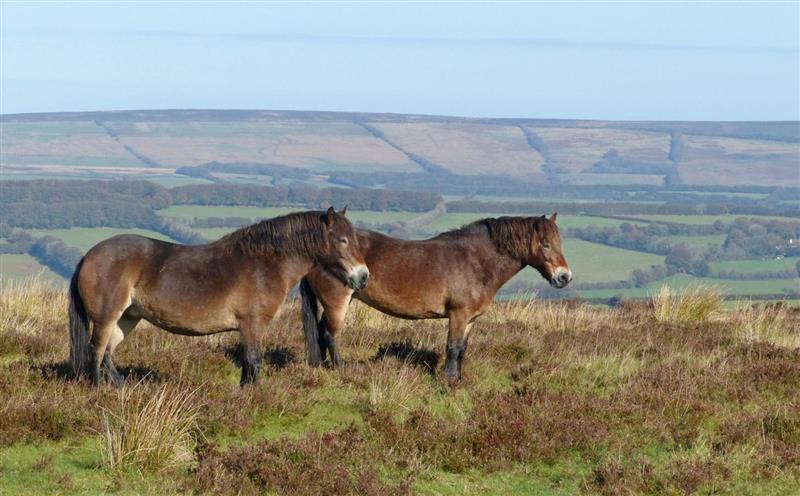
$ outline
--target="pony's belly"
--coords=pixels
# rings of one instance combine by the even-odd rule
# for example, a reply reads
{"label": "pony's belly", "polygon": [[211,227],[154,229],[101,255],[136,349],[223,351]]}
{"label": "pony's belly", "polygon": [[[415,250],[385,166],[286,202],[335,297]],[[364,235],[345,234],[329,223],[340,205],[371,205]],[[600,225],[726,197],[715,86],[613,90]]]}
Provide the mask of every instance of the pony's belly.
{"label": "pony's belly", "polygon": [[443,305],[439,308],[427,303],[405,300],[398,298],[383,300],[372,298],[364,294],[357,293],[353,296],[372,307],[382,312],[394,317],[412,320],[421,319],[427,319],[444,318],[447,316]]}
{"label": "pony's belly", "polygon": [[181,315],[180,317],[167,310],[149,308],[133,304],[125,313],[131,316],[144,319],[156,326],[173,333],[194,336],[204,335],[236,330],[238,329],[238,323],[233,315],[223,311],[213,314],[202,312],[187,316]]}

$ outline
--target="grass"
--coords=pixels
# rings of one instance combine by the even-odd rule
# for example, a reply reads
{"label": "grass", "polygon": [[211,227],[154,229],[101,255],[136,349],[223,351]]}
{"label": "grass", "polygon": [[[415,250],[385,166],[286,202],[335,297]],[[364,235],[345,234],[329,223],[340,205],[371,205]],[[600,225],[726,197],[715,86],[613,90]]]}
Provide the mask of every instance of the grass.
{"label": "grass", "polygon": [[753,272],[772,271],[795,270],[798,261],[800,257],[786,257],[788,258],[776,259],[740,260],[730,261],[720,261],[710,263],[711,271],[718,272],[722,271],[726,272],[731,271],[746,273]]}
{"label": "grass", "polygon": [[66,243],[82,250],[86,251],[98,243],[113,236],[120,234],[134,234],[162,240],[173,241],[161,233],[144,229],[132,228],[128,229],[108,228],[72,228],[70,229],[40,229],[30,230],[31,234],[38,236],[51,235],[61,239]]}
{"label": "grass", "polygon": [[439,374],[446,334],[444,321],[402,321],[355,303],[339,342],[346,364],[336,371],[305,366],[297,302],[290,301],[266,334],[262,384],[239,389],[235,336],[178,337],[144,325],[118,347],[116,361],[128,378],[123,389],[94,389],[69,377],[64,290],[54,291],[39,281],[5,288],[0,296],[0,491],[31,494],[173,494],[178,493],[269,494],[796,494],[800,489],[800,412],[796,392],[800,382],[800,311],[782,306],[743,306],[729,311],[719,307],[719,294],[699,289],[685,295],[662,294],[651,304],[635,304],[612,310],[565,303],[528,301],[498,303],[473,326],[462,384],[449,384]]}
{"label": "grass", "polygon": [[581,296],[587,298],[609,298],[618,294],[631,298],[647,298],[654,292],[660,289],[662,285],[667,285],[673,289],[681,291],[686,288],[699,285],[712,286],[718,286],[726,295],[745,297],[749,296],[793,294],[800,292],[800,279],[740,280],[708,278],[701,278],[685,274],[677,274],[654,282],[643,288],[596,290],[583,290],[577,291]]}
{"label": "grass", "polygon": [[701,225],[709,225],[719,220],[728,224],[738,218],[755,218],[763,220],[776,220],[788,222],[800,222],[800,218],[794,217],[761,216],[753,215],[737,215],[733,214],[711,215],[697,215],[655,214],[638,214],[632,217],[651,221],[668,222],[684,224]]}
{"label": "grass", "polygon": [[682,293],[674,293],[668,285],[663,285],[659,291],[652,296],[651,302],[653,306],[656,320],[660,322],[669,322],[683,324],[699,322],[705,322],[712,314],[720,309],[723,301],[723,293],[716,287],[708,287],[698,286],[685,288]]}
{"label": "grass", "polygon": [[149,471],[161,471],[166,469],[189,465],[193,459],[198,412],[202,405],[198,388],[186,390],[179,386],[166,383],[153,389],[144,380],[135,383],[124,385],[117,393],[117,401],[110,407],[104,409],[103,456],[105,464],[111,469],[122,469],[128,467]]}

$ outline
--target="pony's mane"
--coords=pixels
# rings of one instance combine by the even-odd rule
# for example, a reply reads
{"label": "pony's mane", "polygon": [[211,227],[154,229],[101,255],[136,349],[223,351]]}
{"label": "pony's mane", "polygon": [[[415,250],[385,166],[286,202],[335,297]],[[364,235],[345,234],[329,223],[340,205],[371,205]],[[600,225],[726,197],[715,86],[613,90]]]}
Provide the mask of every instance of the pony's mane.
{"label": "pony's mane", "polygon": [[552,224],[544,217],[528,217],[506,216],[505,217],[480,219],[455,230],[445,232],[436,237],[460,238],[479,232],[488,232],[489,237],[498,250],[518,259],[524,259],[529,255],[531,245],[538,232],[543,238],[551,235],[554,230]]}
{"label": "pony's mane", "polygon": [[324,243],[322,224],[324,212],[308,211],[289,214],[271,219],[261,221],[255,224],[241,228],[219,239],[216,243],[227,244],[230,251],[239,251],[246,254],[263,255],[278,253],[290,256],[296,256],[312,258],[321,251]]}

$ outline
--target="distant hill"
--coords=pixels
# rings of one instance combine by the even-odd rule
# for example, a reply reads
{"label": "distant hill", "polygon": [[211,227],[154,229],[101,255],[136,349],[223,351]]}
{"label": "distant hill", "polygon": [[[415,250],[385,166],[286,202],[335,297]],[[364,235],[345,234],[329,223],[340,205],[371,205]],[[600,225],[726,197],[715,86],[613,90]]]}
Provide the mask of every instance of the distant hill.
{"label": "distant hill", "polygon": [[[205,181],[255,182],[269,180],[264,171],[298,168],[309,172],[317,186],[332,174],[405,173],[469,176],[506,176],[536,183],[609,185],[630,184],[675,184],[721,186],[798,186],[800,182],[800,122],[650,122],[537,119],[497,119],[415,115],[253,110],[152,110],[2,115],[1,163],[5,179],[38,177],[95,178],[134,176],[157,180],[168,185],[202,180],[176,172],[178,168],[216,163],[212,172],[201,179]],[[262,172],[252,177],[242,170],[241,164],[250,164]],[[238,164],[237,171],[226,174],[225,164]]]}

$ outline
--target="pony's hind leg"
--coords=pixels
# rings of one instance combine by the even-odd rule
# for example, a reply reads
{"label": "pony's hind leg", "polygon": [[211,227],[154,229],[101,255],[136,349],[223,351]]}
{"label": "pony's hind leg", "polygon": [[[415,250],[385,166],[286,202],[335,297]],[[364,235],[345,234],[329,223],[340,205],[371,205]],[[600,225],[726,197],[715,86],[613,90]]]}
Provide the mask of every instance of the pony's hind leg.
{"label": "pony's hind leg", "polygon": [[332,326],[328,325],[324,316],[319,325],[320,332],[319,337],[320,348],[322,352],[322,361],[324,362],[329,353],[332,367],[338,367],[342,365],[342,360],[340,355],[336,338],[336,331],[331,331]]}
{"label": "pony's hind leg", "polygon": [[112,337],[117,330],[116,319],[103,322],[94,322],[94,328],[91,339],[92,349],[92,377],[94,386],[99,387],[103,381],[103,377],[102,373],[106,355],[107,349]]}
{"label": "pony's hind leg", "polygon": [[112,358],[114,352],[116,348],[134,329],[141,319],[124,315],[116,322],[116,328],[111,337],[105,352],[103,360],[103,370],[114,385],[120,387],[124,381],[124,378],[117,369]]}
{"label": "pony's hind leg", "polygon": [[321,352],[321,356],[323,363],[328,353],[330,354],[331,364],[335,367],[339,367],[343,364],[336,339],[344,323],[345,316],[349,306],[349,296],[336,306],[323,303],[324,311],[319,323],[319,341]]}

